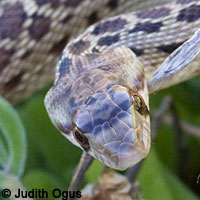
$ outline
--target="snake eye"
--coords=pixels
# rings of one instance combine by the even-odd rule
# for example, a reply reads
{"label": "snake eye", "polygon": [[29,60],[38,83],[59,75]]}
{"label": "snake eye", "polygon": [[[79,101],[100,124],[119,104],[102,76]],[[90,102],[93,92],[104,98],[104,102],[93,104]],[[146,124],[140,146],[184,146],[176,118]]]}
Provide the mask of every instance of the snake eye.
{"label": "snake eye", "polygon": [[142,115],[145,115],[149,113],[148,109],[145,103],[143,98],[137,93],[131,92],[132,102],[133,100],[133,105],[134,105],[136,110]]}
{"label": "snake eye", "polygon": [[74,137],[79,144],[83,147],[85,151],[88,151],[90,146],[89,145],[88,139],[84,136],[83,132],[75,126],[74,125],[73,132]]}

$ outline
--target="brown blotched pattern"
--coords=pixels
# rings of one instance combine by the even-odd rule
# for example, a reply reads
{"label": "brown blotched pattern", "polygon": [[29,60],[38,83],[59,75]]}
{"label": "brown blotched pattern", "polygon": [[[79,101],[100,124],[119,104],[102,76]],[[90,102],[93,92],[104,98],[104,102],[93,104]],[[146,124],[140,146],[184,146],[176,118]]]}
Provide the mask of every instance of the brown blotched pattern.
{"label": "brown blotched pattern", "polygon": [[153,23],[149,22],[146,22],[142,23],[137,23],[133,29],[128,32],[131,33],[142,31],[149,33],[158,32],[163,25],[163,23],[161,22]]}
{"label": "brown blotched pattern", "polygon": [[89,15],[88,18],[88,25],[91,25],[98,21],[98,13],[99,12],[95,11]]}
{"label": "brown blotched pattern", "polygon": [[140,56],[145,52],[141,49],[138,49],[133,46],[130,46],[132,47],[128,47],[137,55],[135,56]]}
{"label": "brown blotched pattern", "polygon": [[6,66],[6,65],[10,63],[10,59],[13,54],[15,53],[15,49],[6,50],[4,49],[0,49],[0,74],[1,72]]}
{"label": "brown blotched pattern", "polygon": [[45,4],[50,3],[52,7],[53,8],[57,8],[60,4],[60,0],[35,0],[35,1],[39,7],[40,6],[41,6]]}
{"label": "brown blotched pattern", "polygon": [[64,24],[70,21],[73,17],[73,15],[72,14],[68,14],[62,21],[63,24],[64,22]]}
{"label": "brown blotched pattern", "polygon": [[41,39],[41,38],[49,32],[50,24],[51,24],[51,20],[48,18],[46,18],[42,16],[34,16],[34,20],[32,25],[29,28],[29,32],[32,37],[37,40]]}
{"label": "brown blotched pattern", "polygon": [[81,40],[77,42],[70,45],[69,48],[70,52],[73,54],[79,55],[80,54],[86,49],[90,46],[90,42],[89,41],[85,41]]}
{"label": "brown blotched pattern", "polygon": [[27,59],[32,53],[32,51],[31,50],[27,50],[21,57],[22,60]]}
{"label": "brown blotched pattern", "polygon": [[168,45],[163,45],[159,47],[156,48],[166,53],[171,53],[177,49],[181,44],[182,46],[182,43],[176,43]]}
{"label": "brown blotched pattern", "polygon": [[[3,39],[8,38],[14,40],[18,38],[19,34],[23,31],[23,27],[22,26],[27,16],[23,8],[23,5],[20,3],[18,2],[14,4],[10,4],[8,3],[3,6],[3,13],[0,18],[0,37]],[[7,20],[8,17],[9,19],[11,15],[12,16],[12,20]]]}
{"label": "brown blotched pattern", "polygon": [[120,37],[119,38],[119,34],[117,34],[115,35],[102,37],[97,41],[99,42],[97,42],[99,46],[105,46],[103,45],[108,46],[109,46],[119,41]]}
{"label": "brown blotched pattern", "polygon": [[182,9],[177,17],[177,21],[184,21],[191,22],[195,21],[200,18],[200,5],[190,5],[192,6]]}
{"label": "brown blotched pattern", "polygon": [[108,32],[115,32],[119,30],[124,28],[124,27],[127,23],[128,22],[124,19],[119,18],[112,20],[108,21],[110,20],[97,24],[91,34],[96,35],[102,34]]}
{"label": "brown blotched pattern", "polygon": [[137,17],[142,18],[149,18],[156,19],[160,17],[164,17],[169,15],[170,11],[170,9],[166,8],[162,7],[164,8],[155,8],[151,9],[143,10],[139,12],[136,13]]}
{"label": "brown blotched pattern", "polygon": [[62,52],[62,51],[66,45],[69,39],[69,36],[65,36],[65,37],[55,44],[54,45],[50,50],[49,53],[52,53],[57,55]]}
{"label": "brown blotched pattern", "polygon": [[21,72],[10,79],[4,86],[7,91],[9,91],[13,89],[18,86],[18,84],[21,80],[22,76],[26,73],[22,71]]}
{"label": "brown blotched pattern", "polygon": [[64,4],[66,7],[70,7],[75,8],[79,6],[79,4],[83,2],[85,0],[66,0],[64,3]]}
{"label": "brown blotched pattern", "polygon": [[118,0],[110,0],[107,5],[111,10],[113,10],[118,7]]}

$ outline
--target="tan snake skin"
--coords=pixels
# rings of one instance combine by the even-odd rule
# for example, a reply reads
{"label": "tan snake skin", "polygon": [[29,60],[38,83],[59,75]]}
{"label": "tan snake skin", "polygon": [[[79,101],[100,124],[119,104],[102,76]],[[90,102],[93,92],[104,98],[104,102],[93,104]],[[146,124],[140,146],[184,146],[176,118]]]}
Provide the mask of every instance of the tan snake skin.
{"label": "tan snake skin", "polygon": [[[71,142],[85,150],[91,155],[111,167],[122,170],[133,165],[146,156],[150,148],[150,128],[148,98],[148,83],[153,74],[166,57],[187,40],[200,28],[200,0],[177,0],[162,6],[120,15],[100,22],[91,26],[83,33],[69,43],[60,57],[57,67],[54,85],[45,98],[45,105],[52,121],[55,125]],[[106,16],[113,16],[131,10],[136,1],[111,1],[68,0],[60,1],[52,0],[16,1],[4,2],[0,11],[1,42],[0,49],[1,53],[0,60],[0,93],[12,102],[17,103],[29,96],[35,91],[43,87],[51,81],[54,70],[53,66],[56,62],[55,58],[68,41],[90,24]],[[192,77],[199,72],[199,59],[198,57],[189,65],[193,67],[189,73],[185,69],[163,87],[166,87]],[[103,12],[98,12],[95,8]],[[134,52],[139,59],[135,57]]]}
{"label": "tan snake skin", "polygon": [[[143,1],[142,3],[138,0],[127,1],[127,0],[74,0],[4,0],[0,5],[0,94],[5,97],[14,104],[18,103],[28,97],[36,91],[42,88],[54,80],[55,67],[61,53],[68,41],[76,36],[91,24],[103,18],[116,15],[142,7],[145,7],[151,5],[156,5],[151,0],[148,2]],[[163,3],[170,0],[162,0]]]}

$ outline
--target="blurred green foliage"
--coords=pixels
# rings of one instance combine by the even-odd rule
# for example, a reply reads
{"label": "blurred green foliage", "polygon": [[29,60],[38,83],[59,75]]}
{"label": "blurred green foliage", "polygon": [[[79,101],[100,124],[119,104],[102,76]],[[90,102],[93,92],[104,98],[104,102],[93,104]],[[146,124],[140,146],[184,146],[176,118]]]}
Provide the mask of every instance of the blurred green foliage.
{"label": "blurred green foliage", "polygon": [[[68,188],[72,175],[81,155],[81,150],[73,145],[59,133],[51,123],[44,106],[43,99],[48,89],[44,89],[31,97],[31,98],[22,104],[17,106],[15,112],[11,106],[4,102],[5,106],[0,106],[1,111],[8,112],[5,114],[0,113],[0,121],[4,119],[10,129],[5,132],[12,132],[13,136],[7,140],[5,133],[4,126],[0,123],[1,129],[0,152],[1,157],[0,160],[1,168],[6,163],[8,158],[5,156],[8,149],[7,141],[16,141],[16,145],[12,147],[17,159],[15,166],[19,166],[19,163],[23,163],[27,151],[25,170],[21,179],[22,183],[27,189],[38,188],[44,188],[50,191],[54,188],[59,188],[65,190]],[[196,179],[200,171],[200,161],[199,157],[200,153],[200,141],[186,133],[185,139],[188,144],[188,156],[187,161],[190,167],[185,169],[185,173],[190,176],[186,179],[178,177],[179,173],[179,165],[180,155],[178,151],[174,128],[163,124],[160,129],[158,135],[152,143],[151,153],[145,161],[137,178],[140,184],[144,198],[148,200],[163,199],[169,200],[174,199],[199,199],[197,193],[200,192],[200,185],[196,185]],[[154,109],[158,108],[164,96],[168,94],[172,96],[180,117],[180,119],[186,120],[190,123],[200,127],[200,107],[199,103],[200,95],[200,77],[194,79],[173,87],[154,94],[150,97],[150,107]],[[96,160],[86,174],[84,184],[93,183],[97,181],[103,167],[103,164]],[[24,132],[20,119],[21,119],[26,132],[27,147],[25,141]],[[13,168],[10,173],[16,175],[17,170]],[[21,136],[17,137],[18,132],[21,132]],[[196,195],[192,190],[197,191]],[[20,140],[24,141],[20,145]],[[18,156],[23,152],[23,156]],[[14,115],[13,119],[10,118],[12,115]],[[24,148],[24,151],[19,150]]]}
{"label": "blurred green foliage", "polygon": [[16,176],[20,176],[23,172],[26,158],[26,137],[24,129],[22,124],[17,113],[16,112],[9,103],[2,98],[0,96],[0,130],[2,134],[0,136],[1,140],[0,145],[0,153],[1,157],[0,161],[1,171],[3,174],[5,170],[6,171]]}
{"label": "blurred green foliage", "polygon": [[24,168],[26,160],[26,151],[27,153],[26,138],[25,131],[21,122],[18,114],[14,109],[7,101],[0,97],[0,157],[0,186],[3,188],[8,188],[12,191],[16,191],[16,188],[19,188],[23,189],[20,179],[21,176],[24,171]]}

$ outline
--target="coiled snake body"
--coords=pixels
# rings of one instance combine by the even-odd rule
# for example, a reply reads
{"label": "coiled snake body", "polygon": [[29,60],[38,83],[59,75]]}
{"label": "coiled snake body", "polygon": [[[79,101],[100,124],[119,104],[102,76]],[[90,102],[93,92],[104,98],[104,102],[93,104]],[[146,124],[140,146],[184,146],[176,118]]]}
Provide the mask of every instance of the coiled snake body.
{"label": "coiled snake body", "polygon": [[[157,88],[149,83],[160,64],[176,49],[192,36],[200,27],[200,0],[177,0],[161,6],[119,15],[99,22],[91,26],[79,36],[68,43],[59,59],[56,70],[54,85],[46,95],[45,104],[51,119],[54,124],[71,142],[85,150],[94,157],[111,167],[122,170],[133,165],[148,154],[150,147],[150,129],[148,95],[152,92],[190,78],[199,73],[200,69],[198,56],[188,65],[187,69],[181,70],[166,83]],[[52,80],[54,72],[55,58],[71,37],[80,32],[91,23],[106,16],[114,16],[132,8],[137,1],[87,0],[12,0],[2,3],[0,14],[0,36],[1,40],[0,47],[0,93],[12,102],[16,103],[29,96],[35,91],[41,88]]]}

